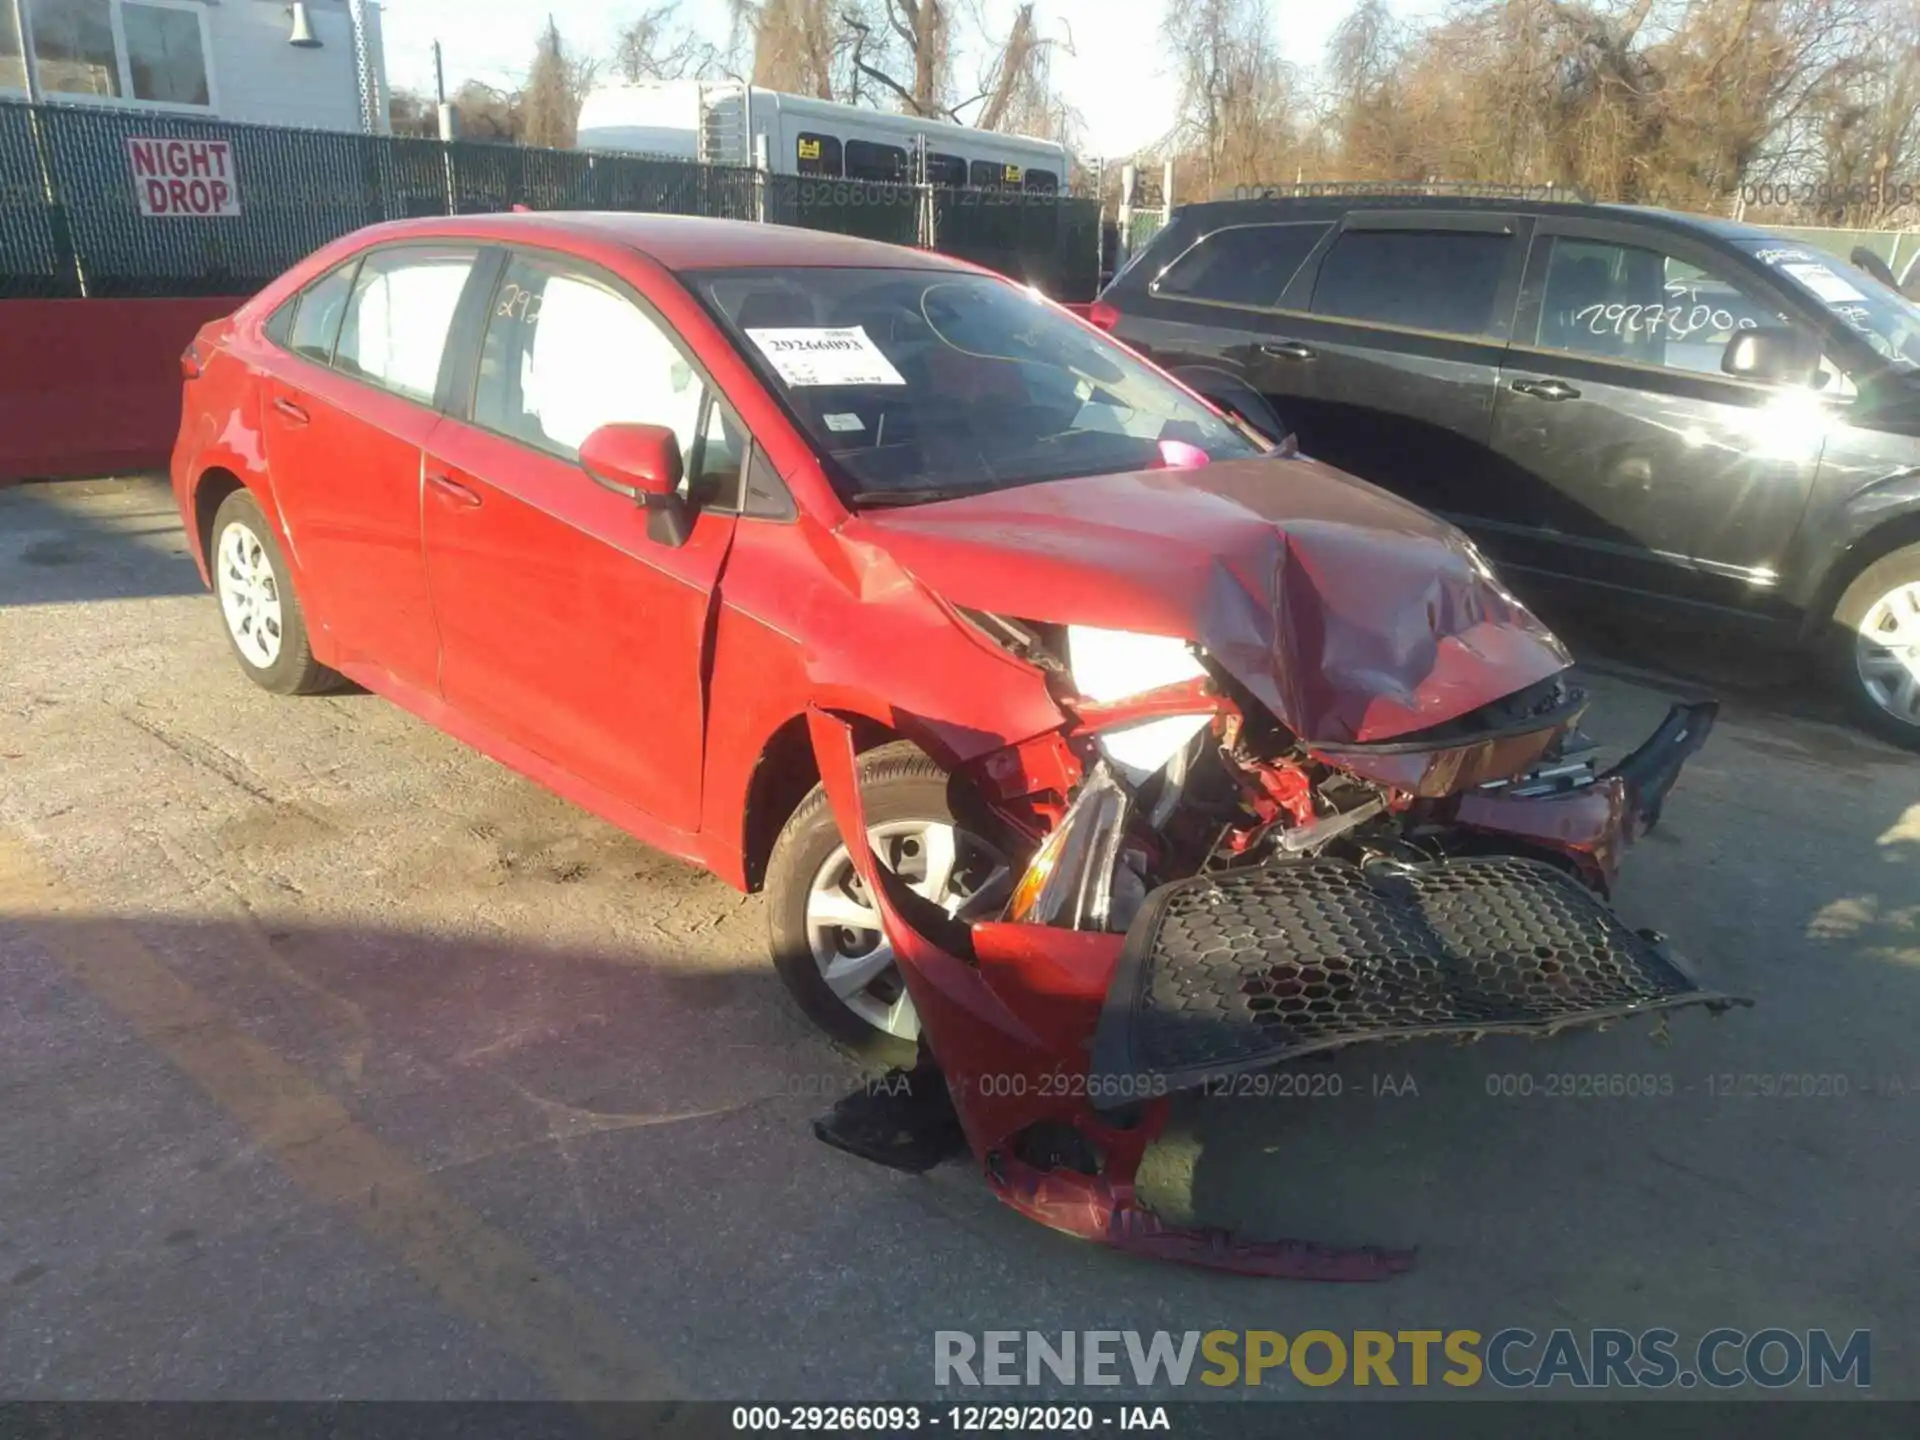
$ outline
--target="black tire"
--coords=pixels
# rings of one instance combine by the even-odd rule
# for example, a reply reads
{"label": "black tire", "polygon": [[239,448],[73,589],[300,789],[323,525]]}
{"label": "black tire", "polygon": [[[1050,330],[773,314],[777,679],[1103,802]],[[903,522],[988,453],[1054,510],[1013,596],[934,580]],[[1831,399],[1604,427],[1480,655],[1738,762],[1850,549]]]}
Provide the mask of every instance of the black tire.
{"label": "black tire", "polygon": [[1853,580],[1835,608],[1826,643],[1826,667],[1859,725],[1884,739],[1906,748],[1920,749],[1920,725],[1905,721],[1882,706],[1872,693],[1857,663],[1858,629],[1878,600],[1905,584],[1920,582],[1920,544],[1896,550],[1871,563]]}
{"label": "black tire", "polygon": [[278,652],[271,663],[262,663],[261,657],[243,646],[230,625],[223,606],[220,613],[222,629],[244,673],[260,687],[279,695],[316,694],[339,687],[344,678],[313,658],[303,611],[274,530],[254,498],[246,490],[237,490],[223,501],[215,514],[208,545],[209,570],[214,576],[216,602],[219,598],[220,568],[225,561],[223,543],[231,526],[242,525],[250,534],[270,575],[270,582],[280,606]]}
{"label": "black tire", "polygon": [[[773,847],[765,876],[770,938],[775,969],[802,1011],[833,1039],[860,1060],[879,1066],[912,1066],[917,1047],[879,1029],[848,1008],[826,984],[814,955],[807,925],[808,898],[815,877],[843,843],[823,789],[817,784],[789,818]],[[953,821],[945,772],[928,756],[910,743],[898,742],[859,756],[860,787],[869,826],[904,820]]]}

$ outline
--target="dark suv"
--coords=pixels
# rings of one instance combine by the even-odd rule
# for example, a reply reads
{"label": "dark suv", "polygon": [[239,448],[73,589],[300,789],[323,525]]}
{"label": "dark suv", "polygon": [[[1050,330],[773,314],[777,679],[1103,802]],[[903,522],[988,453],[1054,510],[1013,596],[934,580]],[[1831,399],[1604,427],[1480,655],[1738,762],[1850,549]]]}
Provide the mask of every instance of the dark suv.
{"label": "dark suv", "polygon": [[1247,420],[1294,431],[1304,451],[1410,498],[1460,524],[1521,590],[1566,584],[1614,601],[1646,600],[1740,630],[1738,644],[1773,636],[1820,648],[1861,719],[1890,737],[1920,747],[1920,307],[1844,262],[1761,229],[1657,210],[1457,196],[1242,199],[1184,207],[1092,306],[1092,318]]}

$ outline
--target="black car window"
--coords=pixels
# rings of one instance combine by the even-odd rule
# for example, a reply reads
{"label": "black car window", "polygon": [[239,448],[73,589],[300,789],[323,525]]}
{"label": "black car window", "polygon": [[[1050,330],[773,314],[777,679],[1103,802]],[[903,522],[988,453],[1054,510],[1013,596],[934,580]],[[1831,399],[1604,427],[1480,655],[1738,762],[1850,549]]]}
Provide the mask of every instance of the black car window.
{"label": "black car window", "polygon": [[971,163],[969,174],[971,185],[976,188],[995,188],[1020,187],[1022,172],[1019,166],[977,160]]}
{"label": "black car window", "polygon": [[409,246],[370,254],[361,264],[344,314],[334,358],[335,368],[408,398],[430,403],[437,389],[442,360],[454,314],[478,256],[465,247]]}
{"label": "black car window", "polygon": [[1023,188],[1028,191],[1046,193],[1056,193],[1059,189],[1059,177],[1055,172],[1043,169],[1029,168],[1023,174]]}
{"label": "black car window", "polygon": [[349,262],[309,285],[276,313],[275,320],[291,306],[295,307],[287,333],[287,348],[317,363],[330,364],[356,267],[356,262]]}
{"label": "black car window", "polygon": [[842,175],[842,146],[840,140],[832,136],[813,133],[802,133],[796,139],[796,170],[798,174],[837,177]]}
{"label": "black car window", "polygon": [[1755,299],[1737,283],[1656,249],[1553,236],[1535,344],[1539,347],[1601,358],[1620,359],[1702,373],[1719,373],[1726,346],[1740,330],[1790,323],[1774,307]]}
{"label": "black car window", "polygon": [[1495,304],[1512,239],[1504,234],[1449,230],[1393,230],[1349,230],[1338,238],[1320,266],[1311,303],[1313,313],[1403,327],[1465,335],[1484,334],[1493,327]]}
{"label": "black car window", "polygon": [[1329,228],[1328,223],[1281,224],[1236,226],[1214,232],[1180,256],[1152,287],[1156,295],[1255,306],[1276,306],[1297,270]]}

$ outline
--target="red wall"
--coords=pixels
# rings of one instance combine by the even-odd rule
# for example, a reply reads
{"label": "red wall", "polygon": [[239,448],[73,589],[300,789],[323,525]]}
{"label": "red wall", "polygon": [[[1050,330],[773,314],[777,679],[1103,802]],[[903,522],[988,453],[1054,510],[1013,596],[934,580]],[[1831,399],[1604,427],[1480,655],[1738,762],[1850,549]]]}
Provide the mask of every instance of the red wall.
{"label": "red wall", "polygon": [[184,299],[0,300],[0,482],[29,478],[67,478],[118,472],[166,469],[178,425],[182,379],[178,359],[202,323],[233,311],[245,297]]}

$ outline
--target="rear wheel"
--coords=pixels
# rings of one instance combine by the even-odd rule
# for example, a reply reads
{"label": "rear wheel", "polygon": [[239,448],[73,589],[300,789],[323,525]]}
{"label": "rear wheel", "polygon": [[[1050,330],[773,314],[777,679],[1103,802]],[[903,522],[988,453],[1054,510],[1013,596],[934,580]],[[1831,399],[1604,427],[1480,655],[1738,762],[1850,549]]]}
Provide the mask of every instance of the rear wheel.
{"label": "rear wheel", "polygon": [[[861,1058],[888,1065],[911,1065],[917,1048],[919,1022],[866,887],[855,872],[822,788],[816,786],[787,822],[769,859],[766,885],[774,966],[801,1009],[822,1029]],[[919,749],[901,742],[860,757],[861,792],[874,853],[921,894],[955,914],[977,919],[998,910],[1010,894],[1014,876],[998,848],[956,825],[948,800],[946,773]]]}
{"label": "rear wheel", "polygon": [[340,684],[341,676],[313,659],[303,612],[271,525],[250,493],[239,489],[222,501],[213,523],[209,556],[210,568],[230,644],[248,677],[263,688],[282,695],[318,693]]}
{"label": "rear wheel", "polygon": [[1891,552],[1867,567],[1850,585],[1835,609],[1830,664],[1859,723],[1897,744],[1920,750],[1920,545]]}

